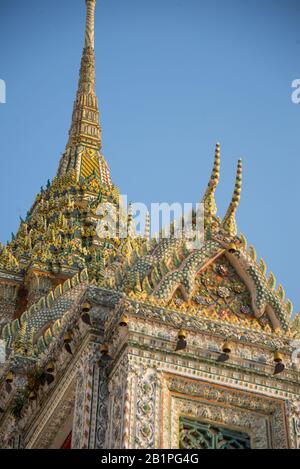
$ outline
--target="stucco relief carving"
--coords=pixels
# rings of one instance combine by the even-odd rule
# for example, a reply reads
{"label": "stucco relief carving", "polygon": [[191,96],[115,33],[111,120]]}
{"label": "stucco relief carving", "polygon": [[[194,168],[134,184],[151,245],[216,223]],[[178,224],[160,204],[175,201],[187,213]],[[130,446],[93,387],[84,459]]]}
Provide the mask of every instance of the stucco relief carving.
{"label": "stucco relief carving", "polygon": [[109,407],[108,412],[110,419],[108,426],[107,434],[106,447],[110,449],[118,448],[122,448],[123,419],[124,411],[124,402],[123,402],[125,394],[128,368],[127,360],[123,360],[112,377],[108,385],[109,395]]}
{"label": "stucco relief carving", "polygon": [[292,442],[293,447],[299,449],[300,449],[300,401],[299,399],[295,399],[290,401],[286,403],[287,411],[287,418],[290,438]]}
{"label": "stucco relief carving", "polygon": [[107,372],[105,367],[100,368],[100,376],[98,390],[98,404],[96,416],[97,421],[96,424],[95,449],[101,449],[105,448],[105,444],[106,434],[108,422],[108,400],[109,396],[107,382]]}
{"label": "stucco relief carving", "polygon": [[272,448],[281,449],[289,447],[287,431],[285,424],[285,407],[283,401],[266,398],[250,393],[242,392],[232,389],[214,386],[207,383],[171,377],[167,377],[164,384],[165,400],[171,412],[164,412],[164,447],[178,448],[179,436],[179,428],[178,423],[180,415],[186,415],[193,418],[220,424],[246,432],[251,436],[251,448]]}
{"label": "stucco relief carving", "polygon": [[[179,419],[182,414],[200,420],[217,423],[226,427],[248,433],[251,438],[251,447],[256,448],[286,448],[291,446],[288,440],[286,425],[286,409],[283,400],[270,398],[250,392],[214,385],[204,381],[194,380],[173,375],[171,371],[167,374],[158,368],[159,363],[147,363],[140,357],[129,357],[129,361],[121,361],[110,383],[110,433],[107,442],[107,448],[120,448],[124,442],[124,427],[128,434],[128,443],[130,448],[179,448]],[[130,422],[126,430],[126,420]],[[129,392],[128,403],[126,401]]]}

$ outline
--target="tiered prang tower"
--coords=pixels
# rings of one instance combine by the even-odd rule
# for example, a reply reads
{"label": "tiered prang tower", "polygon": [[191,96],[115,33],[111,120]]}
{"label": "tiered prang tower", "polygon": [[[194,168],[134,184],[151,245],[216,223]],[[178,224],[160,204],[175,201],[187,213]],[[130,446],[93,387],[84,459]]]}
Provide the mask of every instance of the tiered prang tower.
{"label": "tiered prang tower", "polygon": [[240,201],[243,165],[239,160],[233,197],[223,221],[218,217],[215,196],[220,174],[220,144],[216,145],[212,175],[202,200],[205,208],[205,241],[201,248],[195,248],[183,238],[172,236],[149,240],[149,219],[144,237],[135,237],[132,228],[132,213],[128,215],[130,228],[126,237],[100,237],[96,230],[100,217],[97,207],[101,201],[119,207],[119,191],[112,183],[107,163],[101,152],[101,130],[95,80],[94,27],[95,0],[86,0],[87,16],[85,38],[79,81],[67,146],[59,165],[57,176],[41,190],[12,240],[0,249],[0,332],[7,349],[6,361],[0,365],[0,446],[6,448],[218,448],[300,448],[300,375],[294,341],[300,334],[300,321],[298,315],[291,321],[292,305],[271,272],[268,276],[265,261],[257,260],[255,250],[237,230],[235,214]]}

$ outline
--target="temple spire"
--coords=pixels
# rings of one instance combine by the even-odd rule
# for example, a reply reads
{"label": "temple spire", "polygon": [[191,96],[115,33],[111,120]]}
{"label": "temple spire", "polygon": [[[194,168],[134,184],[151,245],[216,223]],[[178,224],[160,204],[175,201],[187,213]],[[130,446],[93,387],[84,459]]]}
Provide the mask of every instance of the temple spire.
{"label": "temple spire", "polygon": [[85,0],[86,4],[86,23],[84,45],[81,62],[80,73],[76,98],[73,109],[72,121],[69,133],[69,137],[65,152],[61,159],[58,176],[63,175],[74,169],[78,179],[80,176],[85,178],[93,174],[100,178],[102,184],[107,185],[111,185],[111,181],[108,166],[101,152],[102,147],[99,108],[95,88],[95,62],[94,39],[95,10],[96,0]]}
{"label": "temple spire", "polygon": [[70,128],[68,145],[74,145],[82,143],[96,149],[101,149],[101,131],[99,123],[99,117],[98,100],[95,91],[95,63],[94,40],[94,24],[96,0],[86,0],[86,25],[84,47],[82,56],[77,95],[74,105],[71,128]]}
{"label": "temple spire", "polygon": [[237,232],[236,217],[236,211],[239,205],[241,195],[242,181],[242,161],[241,158],[238,162],[236,178],[234,191],[232,199],[229,207],[225,216],[223,220],[223,226],[226,231],[232,236],[236,236]]}

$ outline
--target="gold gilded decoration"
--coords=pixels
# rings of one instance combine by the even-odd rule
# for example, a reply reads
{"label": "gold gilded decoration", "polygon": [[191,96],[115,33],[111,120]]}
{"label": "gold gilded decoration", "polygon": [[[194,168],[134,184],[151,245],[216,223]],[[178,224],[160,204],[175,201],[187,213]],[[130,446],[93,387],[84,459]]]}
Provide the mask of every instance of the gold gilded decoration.
{"label": "gold gilded decoration", "polygon": [[84,178],[85,178],[93,174],[97,177],[100,178],[99,160],[98,159],[95,151],[89,149],[81,153],[80,158],[81,156],[81,163],[80,176]]}
{"label": "gold gilded decoration", "polygon": [[[239,161],[233,198],[223,222],[217,215],[215,192],[220,177],[220,144],[216,145],[214,167],[203,201],[205,208],[205,238],[201,248],[175,236],[175,224],[161,231],[159,239],[150,239],[150,219],[148,213],[144,235],[136,237],[132,205],[120,221],[113,209],[108,223],[117,223],[117,232],[111,239],[99,234],[100,204],[108,202],[118,209],[119,191],[111,182],[108,166],[101,152],[101,134],[98,105],[95,88],[94,27],[95,0],[86,0],[87,15],[85,41],[78,87],[67,148],[61,160],[57,176],[40,191],[17,232],[6,246],[0,245],[0,317],[1,337],[7,346],[7,355],[0,367],[0,448],[55,448],[65,441],[66,431],[72,448],[214,448],[300,448],[300,415],[299,366],[297,360],[300,332],[300,314],[291,322],[293,307],[272,273],[266,276],[267,267],[263,259],[258,262],[255,250],[241,234],[237,236],[235,213],[240,199],[242,166]],[[120,222],[124,219],[129,227],[125,238],[120,237]]]}
{"label": "gold gilded decoration", "polygon": [[213,218],[217,215],[217,209],[215,199],[215,193],[217,186],[219,182],[220,174],[220,143],[216,143],[215,156],[213,168],[210,180],[205,194],[203,198],[204,207],[205,213],[205,218],[207,223],[211,223]]}
{"label": "gold gilded decoration", "polygon": [[226,231],[232,236],[236,236],[237,232],[236,220],[235,215],[240,201],[242,182],[242,160],[239,160],[238,163],[236,179],[234,193],[229,207],[223,221],[223,226]]}

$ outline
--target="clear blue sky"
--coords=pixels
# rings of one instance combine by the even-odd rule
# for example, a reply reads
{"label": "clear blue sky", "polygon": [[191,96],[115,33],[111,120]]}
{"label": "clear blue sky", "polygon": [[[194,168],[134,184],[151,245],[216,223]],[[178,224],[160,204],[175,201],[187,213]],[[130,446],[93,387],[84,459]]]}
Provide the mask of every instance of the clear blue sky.
{"label": "clear blue sky", "polygon": [[[300,106],[291,102],[291,82],[300,76],[300,1],[294,0],[98,0],[96,14],[97,89],[100,101],[103,132],[103,149],[110,166],[113,180],[130,200],[149,202],[197,202],[203,194],[210,174],[215,143],[220,140],[222,147],[222,177],[217,193],[218,212],[223,215],[231,198],[237,158],[243,157],[244,181],[241,204],[238,213],[238,227],[265,260],[294,303],[296,311],[300,309],[299,275],[300,255],[297,246],[300,228],[299,201]],[[83,38],[85,7],[83,0],[0,0],[0,77],[7,83],[7,104],[0,106],[1,181],[0,188],[0,241],[5,242],[17,228],[19,217],[25,215],[41,185],[54,176],[66,142],[76,88]]]}

